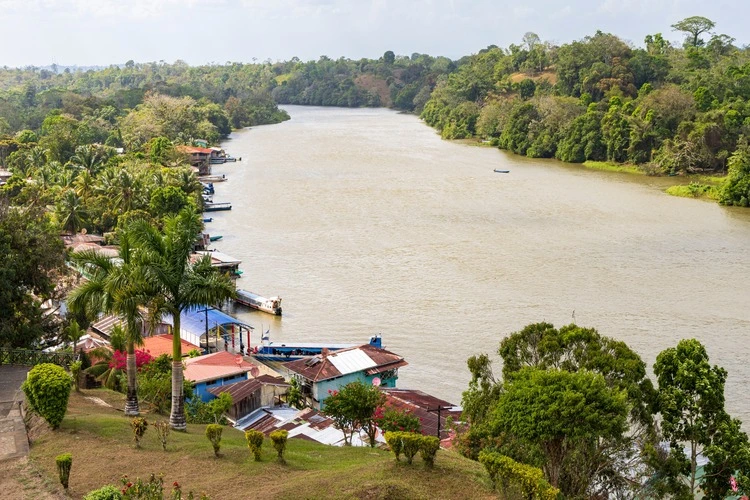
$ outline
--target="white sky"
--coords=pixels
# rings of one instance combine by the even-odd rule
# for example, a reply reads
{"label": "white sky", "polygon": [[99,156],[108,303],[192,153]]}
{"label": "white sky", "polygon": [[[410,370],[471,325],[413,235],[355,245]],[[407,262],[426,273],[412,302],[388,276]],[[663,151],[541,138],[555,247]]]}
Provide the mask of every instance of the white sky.
{"label": "white sky", "polygon": [[701,15],[717,22],[716,32],[733,36],[741,46],[750,42],[747,25],[750,15],[750,2],[743,0],[716,0],[712,2],[693,0],[525,0],[521,1],[493,0],[0,0],[0,66],[49,65],[107,65],[112,63],[186,60],[189,64],[222,63],[229,61],[284,60],[296,56],[303,60],[317,59],[321,55],[337,58],[379,57],[388,49],[402,56],[417,52],[456,58],[474,53],[492,43],[503,47],[520,41],[526,31],[536,32],[543,40],[564,43],[592,34],[598,29],[615,34],[640,46],[645,35],[661,32],[670,40],[681,43],[681,35],[671,31],[670,25],[688,16]]}

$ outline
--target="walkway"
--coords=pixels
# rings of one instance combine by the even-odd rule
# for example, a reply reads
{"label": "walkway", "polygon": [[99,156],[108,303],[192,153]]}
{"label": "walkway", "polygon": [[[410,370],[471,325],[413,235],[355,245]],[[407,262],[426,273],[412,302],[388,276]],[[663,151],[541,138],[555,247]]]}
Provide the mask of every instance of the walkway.
{"label": "walkway", "polygon": [[0,461],[7,459],[21,457],[28,455],[29,449],[28,439],[19,404],[25,398],[20,388],[30,367],[11,365],[0,365]]}

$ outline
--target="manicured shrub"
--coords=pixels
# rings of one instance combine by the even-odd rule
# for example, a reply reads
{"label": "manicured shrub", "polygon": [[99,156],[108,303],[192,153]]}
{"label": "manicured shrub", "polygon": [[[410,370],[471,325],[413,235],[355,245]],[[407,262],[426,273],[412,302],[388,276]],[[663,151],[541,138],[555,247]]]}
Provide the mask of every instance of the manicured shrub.
{"label": "manicured shrub", "polygon": [[407,460],[407,463],[410,464],[413,462],[413,457],[419,452],[420,448],[421,440],[422,436],[418,434],[412,433],[408,433],[404,432],[401,436],[402,446],[402,450]]}
{"label": "manicured shrub", "polygon": [[169,434],[170,430],[170,426],[168,422],[164,421],[157,421],[152,424],[162,445],[164,451],[166,451],[166,447]]}
{"label": "manicured shrub", "polygon": [[285,463],[284,457],[283,457],[286,447],[288,436],[288,431],[284,430],[277,430],[272,432],[269,436],[273,443],[274,447],[277,451],[278,457],[279,462]]}
{"label": "manicured shrub", "polygon": [[145,418],[139,417],[135,417],[131,422],[131,426],[133,431],[134,439],[137,448],[140,448],[140,441],[146,431],[148,424]]}
{"label": "manicured shrub", "polygon": [[57,429],[65,416],[71,387],[71,378],[64,369],[57,365],[49,363],[35,365],[29,372],[27,379],[22,385],[29,407],[47,421],[53,429]]}
{"label": "manicured shrub", "polygon": [[422,436],[420,440],[420,454],[423,460],[428,467],[433,467],[436,454],[440,447],[440,443],[439,439],[435,436]]}
{"label": "manicured shrub", "polygon": [[69,480],[72,463],[72,455],[69,453],[65,453],[57,456],[55,460],[59,477],[60,482],[67,491],[68,488]]}
{"label": "manicured shrub", "polygon": [[223,427],[217,424],[207,424],[205,434],[210,441],[213,447],[216,458],[219,456],[220,446]]}
{"label": "manicured shrub", "polygon": [[398,462],[402,451],[403,445],[401,438],[402,432],[389,431],[385,433],[385,438],[386,442],[395,456]]}
{"label": "manicured shrub", "polygon": [[83,497],[83,500],[122,500],[123,496],[119,489],[114,486],[110,485],[106,485],[96,490],[91,491]]}
{"label": "manicured shrub", "polygon": [[264,439],[264,435],[262,432],[255,430],[249,430],[245,432],[245,437],[247,441],[249,447],[254,456],[255,461],[261,461],[261,450]]}
{"label": "manicured shrub", "polygon": [[481,451],[479,455],[479,460],[485,467],[489,474],[494,486],[502,492],[504,496],[509,498],[518,497],[542,500],[552,500],[557,498],[559,490],[553,487],[546,481],[542,470],[535,467],[517,462],[510,458],[495,452],[489,452]]}

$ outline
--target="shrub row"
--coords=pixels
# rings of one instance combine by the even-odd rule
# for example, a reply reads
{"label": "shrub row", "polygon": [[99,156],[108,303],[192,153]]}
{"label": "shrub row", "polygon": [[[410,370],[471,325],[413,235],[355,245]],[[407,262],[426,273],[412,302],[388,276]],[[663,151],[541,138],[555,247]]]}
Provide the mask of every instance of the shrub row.
{"label": "shrub row", "polygon": [[438,437],[432,436],[425,436],[420,434],[408,432],[385,432],[385,438],[388,445],[398,461],[402,452],[405,456],[408,464],[411,464],[415,455],[419,452],[423,460],[428,467],[432,467],[434,464],[435,457],[440,445]]}
{"label": "shrub row", "polygon": [[501,491],[505,497],[511,498],[519,495],[523,498],[538,500],[553,500],[557,498],[559,490],[553,487],[546,481],[542,470],[529,465],[517,462],[508,457],[495,452],[489,452],[481,451],[479,455],[479,460],[485,467],[495,487]]}

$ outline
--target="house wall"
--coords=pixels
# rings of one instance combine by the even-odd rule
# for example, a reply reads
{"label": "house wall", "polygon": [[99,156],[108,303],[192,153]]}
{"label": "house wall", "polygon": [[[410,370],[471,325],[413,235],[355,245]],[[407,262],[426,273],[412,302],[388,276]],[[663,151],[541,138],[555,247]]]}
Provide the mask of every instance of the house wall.
{"label": "house wall", "polygon": [[195,384],[195,395],[201,398],[201,401],[208,402],[216,397],[208,392],[208,389],[241,381],[247,379],[247,373],[242,373],[235,376],[220,378]]}
{"label": "house wall", "polygon": [[376,377],[381,378],[381,387],[395,388],[398,375],[397,370],[393,377],[384,378],[379,374],[370,376],[365,374],[365,371],[360,371],[342,376],[338,378],[321,381],[313,384],[313,397],[312,406],[316,409],[320,410],[325,406],[325,401],[330,395],[328,391],[338,391],[344,386],[355,381],[360,381],[364,384],[372,386],[372,382]]}

